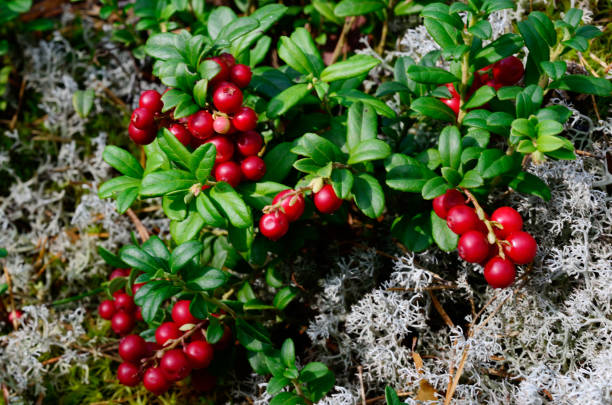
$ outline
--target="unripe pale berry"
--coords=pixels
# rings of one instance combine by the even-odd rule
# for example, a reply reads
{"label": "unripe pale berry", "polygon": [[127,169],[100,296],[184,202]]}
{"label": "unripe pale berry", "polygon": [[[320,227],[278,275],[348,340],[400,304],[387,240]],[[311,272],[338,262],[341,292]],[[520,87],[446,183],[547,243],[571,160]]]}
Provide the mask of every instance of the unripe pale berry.
{"label": "unripe pale berry", "polygon": [[334,212],[340,208],[342,204],[342,200],[338,198],[333,188],[330,184],[326,184],[328,185],[324,185],[322,189],[314,195],[314,202],[317,209],[322,213],[326,214],[330,214]]}
{"label": "unripe pale berry", "polygon": [[194,324],[198,322],[198,319],[192,315],[190,311],[190,307],[191,301],[187,300],[178,300],[174,305],[172,309],[171,315],[173,320],[179,327],[186,324]]}
{"label": "unripe pale berry", "polygon": [[160,362],[160,368],[167,380],[172,382],[181,380],[187,377],[190,371],[189,363],[183,351],[178,349],[173,349],[165,352]]}
{"label": "unripe pale berry", "polygon": [[234,153],[234,146],[232,142],[228,138],[224,136],[214,136],[204,143],[211,143],[215,146],[216,150],[215,164],[217,164],[229,161],[232,157]]}
{"label": "unripe pale berry", "polygon": [[155,124],[154,114],[151,110],[144,108],[138,108],[133,111],[131,118],[131,122],[136,128],[141,129],[146,129],[151,127]]}
{"label": "unripe pale berry", "polygon": [[133,315],[127,313],[123,311],[117,311],[113,316],[111,320],[111,327],[114,332],[122,336],[127,334],[131,332],[134,327],[135,323],[135,319],[134,319]]}
{"label": "unripe pale berry", "polygon": [[266,166],[264,160],[257,156],[250,156],[241,161],[241,172],[245,178],[251,181],[257,181],[261,179],[265,175],[266,171]]}
{"label": "unripe pale berry", "polygon": [[253,131],[249,131],[240,134],[237,138],[236,143],[237,148],[241,155],[246,156],[256,155],[261,149],[263,145],[263,140],[261,136],[257,132]]}
{"label": "unripe pale berry", "polygon": [[155,140],[157,133],[155,126],[150,127],[145,129],[140,129],[133,125],[133,122],[128,127],[128,133],[131,140],[135,143],[139,145],[145,145],[149,144]]}
{"label": "unripe pale berry", "polygon": [[191,368],[196,369],[205,368],[209,366],[214,356],[214,350],[212,345],[205,341],[200,340],[196,340],[188,344],[185,349],[185,353],[190,364]]}
{"label": "unripe pale berry", "polygon": [[232,161],[227,161],[217,165],[214,171],[215,179],[218,181],[225,181],[231,186],[235,188],[239,185],[242,179],[242,174],[240,166],[236,162]]}
{"label": "unripe pale berry", "polygon": [[493,79],[497,82],[508,86],[516,84],[524,76],[524,67],[520,59],[514,56],[509,56],[495,63],[492,69]]}
{"label": "unripe pale berry", "polygon": [[252,72],[249,66],[241,64],[237,64],[231,68],[230,75],[230,80],[238,86],[238,87],[243,88],[247,87],[251,80],[252,76]]}
{"label": "unripe pale berry", "polygon": [[517,211],[510,207],[501,207],[496,209],[491,216],[491,220],[498,223],[503,226],[501,229],[494,226],[493,228],[498,238],[504,239],[512,233],[522,230],[523,222],[521,215]]}
{"label": "unripe pale berry", "polygon": [[117,377],[119,381],[122,385],[129,386],[136,386],[140,381],[139,367],[130,363],[126,362],[120,364],[117,371]]}
{"label": "unripe pale berry", "polygon": [[173,322],[164,322],[156,329],[155,336],[157,344],[163,347],[166,342],[172,339],[176,339],[182,336],[182,332],[179,330],[179,326]]}
{"label": "unripe pale berry", "polygon": [[107,320],[111,320],[113,316],[116,312],[116,308],[114,302],[114,300],[104,300],[99,304],[98,311],[101,318]]}
{"label": "unripe pale berry", "polygon": [[190,145],[191,139],[191,134],[183,125],[175,123],[169,126],[168,130],[185,146],[186,146]]}
{"label": "unripe pale berry", "polygon": [[187,126],[189,131],[195,138],[202,139],[206,139],[214,134],[213,123],[213,116],[207,111],[202,110],[193,114],[189,117]]}
{"label": "unripe pale berry", "polygon": [[242,104],[243,100],[243,95],[241,90],[235,85],[229,82],[223,82],[214,90],[213,97],[213,102],[216,108],[220,111],[227,114],[232,114],[238,111]]}
{"label": "unripe pale berry", "polygon": [[516,276],[515,265],[509,260],[496,256],[488,261],[484,269],[484,277],[489,285],[494,288],[505,288],[509,286],[514,282]]}
{"label": "unripe pale berry", "polygon": [[265,214],[261,217],[259,225],[260,230],[262,234],[271,240],[276,241],[286,234],[289,228],[289,222],[285,214],[279,211],[276,211],[271,213]]}
{"label": "unripe pale berry", "polygon": [[470,230],[476,229],[480,220],[473,209],[465,205],[459,205],[449,209],[447,217],[447,225],[455,234],[463,234]]}
{"label": "unripe pale berry", "polygon": [[244,132],[254,130],[256,127],[258,118],[254,110],[248,107],[241,107],[236,113],[233,118],[232,122],[235,128],[240,131]]}
{"label": "unripe pale berry", "polygon": [[282,200],[281,206],[283,211],[287,217],[288,222],[292,222],[300,218],[304,211],[305,206],[305,202],[302,193],[298,193],[292,196],[286,196],[289,194],[294,192],[294,190],[284,190],[277,194],[274,199],[272,203],[276,204]]}
{"label": "unripe pale berry", "polygon": [[537,249],[537,244],[534,238],[529,233],[520,231],[510,234],[505,240],[510,244],[503,244],[504,252],[515,264],[526,264],[532,262],[536,255]]}
{"label": "unripe pale berry", "polygon": [[462,235],[459,239],[457,248],[459,256],[464,260],[471,263],[477,263],[486,259],[489,253],[489,245],[486,236],[480,232],[475,230],[470,230]]}
{"label": "unripe pale berry", "polygon": [[162,371],[159,367],[153,367],[146,370],[143,377],[143,384],[146,389],[156,395],[160,395],[167,391],[170,387],[170,382],[167,380]]}
{"label": "unripe pale berry", "polygon": [[154,113],[160,113],[163,107],[163,103],[161,99],[161,95],[155,90],[145,90],[141,95],[139,101],[139,107],[147,109]]}
{"label": "unripe pale berry", "polygon": [[218,117],[214,119],[213,126],[213,128],[216,133],[223,134],[227,134],[229,131],[231,127],[231,123],[229,119],[227,117],[223,116],[218,116]]}
{"label": "unripe pale berry", "polygon": [[139,335],[132,334],[122,338],[119,344],[119,354],[122,359],[126,362],[137,363],[141,359],[147,354],[147,348],[145,340]]}
{"label": "unripe pale berry", "polygon": [[433,199],[432,205],[433,209],[437,216],[443,219],[447,219],[448,212],[451,208],[457,205],[461,205],[465,204],[465,199],[462,193],[455,189],[449,189],[443,194]]}

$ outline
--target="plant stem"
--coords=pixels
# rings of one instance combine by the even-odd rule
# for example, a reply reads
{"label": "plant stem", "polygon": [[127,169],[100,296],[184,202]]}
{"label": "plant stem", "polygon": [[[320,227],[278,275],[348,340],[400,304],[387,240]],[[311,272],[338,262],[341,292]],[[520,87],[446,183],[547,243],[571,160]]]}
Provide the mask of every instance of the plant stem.
{"label": "plant stem", "polygon": [[201,294],[202,298],[206,301],[211,303],[217,306],[222,309],[235,319],[237,318],[237,316],[234,310],[230,308],[230,307],[219,300],[206,294]]}
{"label": "plant stem", "polygon": [[355,16],[345,19],[344,26],[333,53],[329,65],[332,65],[338,58],[346,41],[346,37],[355,19]]}
{"label": "plant stem", "polygon": [[473,203],[477,214],[479,218],[485,225],[488,231],[487,237],[489,244],[497,244],[499,252],[499,256],[503,259],[505,259],[505,255],[503,251],[502,241],[498,239],[493,229],[493,226],[499,226],[496,222],[488,220],[484,211],[472,193],[465,188],[461,188],[463,192],[467,195],[469,200]]}
{"label": "plant stem", "polygon": [[72,302],[77,301],[83,298],[97,294],[104,291],[105,287],[100,287],[93,290],[74,296],[59,300],[53,301],[50,305],[56,306],[61,305]]}
{"label": "plant stem", "polygon": [[309,405],[313,405],[313,402],[304,396],[301,386],[297,380],[292,380],[292,382],[296,390],[296,393],[302,398],[303,398],[305,402]]}

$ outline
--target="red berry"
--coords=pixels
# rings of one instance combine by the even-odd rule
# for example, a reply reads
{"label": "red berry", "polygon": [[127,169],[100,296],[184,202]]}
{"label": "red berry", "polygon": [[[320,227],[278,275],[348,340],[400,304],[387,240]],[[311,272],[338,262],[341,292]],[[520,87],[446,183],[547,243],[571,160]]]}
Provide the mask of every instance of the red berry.
{"label": "red berry", "polygon": [[118,310],[127,312],[131,312],[135,311],[136,307],[134,302],[133,297],[124,292],[120,292],[122,293],[114,294],[115,302],[115,306]]}
{"label": "red berry", "polygon": [[146,129],[151,127],[155,124],[154,114],[151,110],[144,108],[138,108],[133,111],[131,118],[131,122],[136,128],[141,129]]}
{"label": "red berry", "polygon": [[140,322],[144,321],[142,314],[142,308],[138,306],[134,314],[135,318],[135,320]]}
{"label": "red berry", "polygon": [[217,164],[229,161],[232,157],[234,153],[234,146],[232,142],[226,137],[222,136],[216,136],[209,139],[204,143],[211,143],[215,146],[216,150],[215,164]]}
{"label": "red berry", "polygon": [[465,204],[465,199],[462,193],[455,189],[449,189],[443,194],[433,199],[433,203],[432,203],[434,212],[442,219],[446,219],[449,211],[452,207]]}
{"label": "red berry", "polygon": [[189,308],[190,308],[191,301],[187,300],[178,300],[174,305],[172,309],[171,315],[173,320],[179,327],[186,324],[194,324],[198,322],[198,319],[192,315]]}
{"label": "red berry", "polygon": [[130,269],[123,269],[119,268],[114,270],[113,271],[109,276],[109,281],[115,279],[113,278],[122,277],[128,277],[130,273]]}
{"label": "red berry", "polygon": [[243,95],[241,90],[235,85],[229,82],[223,82],[214,90],[213,97],[213,102],[216,108],[222,112],[229,114],[237,112],[241,106],[243,101]]}
{"label": "red berry", "polygon": [[516,274],[514,264],[509,260],[496,256],[487,262],[484,269],[484,277],[489,285],[494,288],[504,288],[509,286],[514,282]]}
{"label": "red berry", "polygon": [[190,341],[206,341],[206,338],[203,330],[201,329],[197,331],[190,336]]}
{"label": "red berry", "polygon": [[529,233],[520,231],[510,234],[506,239],[509,244],[503,244],[505,254],[516,264],[526,264],[532,262],[536,254],[537,248],[537,244],[534,238]]}
{"label": "red berry", "polygon": [[213,127],[214,131],[220,134],[227,134],[229,131],[231,127],[231,123],[229,119],[227,117],[223,116],[219,116],[214,120],[213,125]]}
{"label": "red berry", "polygon": [[231,54],[227,53],[223,53],[219,55],[219,58],[224,61],[224,62],[229,69],[233,68],[236,63],[235,57]]}
{"label": "red berry", "polygon": [[195,138],[202,139],[206,139],[213,135],[214,131],[213,126],[213,118],[211,114],[207,111],[202,110],[195,113],[190,116],[188,122],[187,127],[189,131]]}
{"label": "red berry", "polygon": [[231,81],[237,85],[238,87],[243,88],[247,87],[251,80],[252,76],[252,72],[249,66],[241,64],[237,64],[231,68],[230,77]]}
{"label": "red berry", "polygon": [[155,342],[146,342],[146,353],[145,357],[149,357],[152,356],[155,352],[162,349],[162,347]]}
{"label": "red berry", "polygon": [[509,56],[495,63],[492,69],[493,78],[495,81],[504,85],[514,85],[524,76],[524,67],[520,59],[514,56]]}
{"label": "red berry", "polygon": [[164,322],[156,329],[155,336],[157,344],[163,347],[167,341],[172,339],[176,339],[182,336],[182,332],[179,330],[179,326],[173,322]]}
{"label": "red berry", "polygon": [[342,204],[342,200],[338,198],[336,194],[331,185],[327,184],[318,192],[314,196],[314,202],[317,209],[322,213],[326,214],[330,214],[340,208]]}
{"label": "red berry", "polygon": [[107,320],[111,320],[113,316],[116,312],[116,308],[114,302],[114,300],[104,300],[99,304],[98,311],[101,318]]}
{"label": "red berry", "polygon": [[129,136],[133,142],[139,145],[146,145],[152,143],[155,139],[157,134],[157,130],[154,125],[146,129],[140,129],[135,126],[131,123],[128,127],[128,132]]}
{"label": "red berry", "polygon": [[447,83],[446,86],[450,92],[451,94],[451,98],[449,99],[441,99],[441,101],[453,110],[456,115],[458,115],[460,107],[460,97],[452,83]]}
{"label": "red berry", "polygon": [[509,235],[514,232],[520,231],[523,225],[523,221],[521,215],[517,211],[510,207],[501,207],[495,210],[491,216],[491,220],[498,223],[503,226],[501,229],[493,226],[494,231],[498,238],[505,239]]}
{"label": "red berry", "polygon": [[167,129],[185,146],[186,146],[190,145],[191,139],[191,135],[189,132],[183,125],[174,123]]}
{"label": "red berry", "polygon": [[277,194],[274,199],[272,203],[275,204],[282,200],[281,206],[283,211],[287,217],[288,222],[292,222],[300,218],[304,211],[305,205],[303,194],[301,193],[294,194],[293,196],[286,196],[290,193],[294,193],[294,190],[284,190]]}
{"label": "red berry", "polygon": [[144,374],[143,380],[143,384],[146,389],[156,395],[160,395],[167,391],[170,387],[170,382],[167,380],[162,371],[159,367],[153,367],[146,370]]}
{"label": "red berry", "polygon": [[240,134],[236,141],[236,145],[239,151],[243,156],[247,156],[256,155],[261,149],[263,145],[263,139],[257,132],[253,131],[249,131]]}
{"label": "red berry", "polygon": [[147,109],[154,113],[160,113],[163,107],[163,103],[161,99],[161,95],[155,90],[147,90],[142,92],[139,100],[139,107]]}
{"label": "red berry", "polygon": [[232,122],[236,129],[243,132],[254,130],[256,127],[258,118],[254,110],[248,107],[241,107],[235,115]]}
{"label": "red berry", "polygon": [[131,332],[134,327],[135,323],[135,319],[134,319],[133,315],[127,313],[123,311],[118,311],[112,316],[111,323],[111,327],[116,334],[122,335],[126,335]]}
{"label": "red berry", "polygon": [[225,181],[233,187],[237,187],[240,183],[242,178],[241,168],[236,162],[232,161],[227,161],[217,165],[214,172],[215,178],[218,181]]}
{"label": "red berry", "polygon": [[[220,351],[225,350],[232,342],[232,333],[231,329],[228,325],[224,325],[224,332],[221,339],[216,343],[213,346],[215,350]],[[219,316],[213,313],[212,315],[216,317],[218,317]]]}
{"label": "red berry", "polygon": [[224,58],[219,57],[209,58],[215,62],[220,66],[220,70],[209,82],[209,88],[213,88],[218,84],[222,82],[227,81],[230,77],[230,70],[229,66],[225,63]]}
{"label": "red berry", "polygon": [[485,85],[489,86],[495,89],[496,91],[502,88],[503,86],[503,84],[498,82],[494,80],[490,80],[486,82]]}
{"label": "red berry", "polygon": [[209,392],[215,387],[217,379],[214,375],[210,374],[207,370],[198,370],[192,374],[191,385],[196,391],[201,392]]}
{"label": "red berry", "polygon": [[133,364],[125,362],[127,363],[121,363],[118,368],[117,373],[117,377],[119,381],[122,385],[129,386],[136,386],[140,381],[139,367]]}
{"label": "red berry", "polygon": [[241,171],[245,178],[252,181],[256,181],[261,179],[265,175],[266,171],[266,166],[264,160],[257,156],[250,156],[241,161]]}
{"label": "red berry", "polygon": [[289,228],[289,222],[286,215],[280,211],[276,211],[271,213],[265,214],[261,217],[259,225],[261,233],[269,239],[275,241],[276,241],[286,234]]}
{"label": "red berry", "polygon": [[147,354],[147,347],[146,342],[141,336],[134,334],[125,337],[120,341],[119,346],[119,354],[122,359],[126,362],[137,363],[141,359]]}
{"label": "red berry", "polygon": [[471,263],[477,263],[482,261],[487,258],[489,251],[489,245],[486,236],[480,232],[475,230],[471,230],[462,235],[459,239],[457,248],[459,256],[464,260]]}
{"label": "red berry", "polygon": [[191,368],[196,369],[204,368],[208,367],[212,360],[214,355],[214,350],[212,345],[205,341],[199,340],[190,342],[185,349],[185,353],[190,364]]}
{"label": "red berry", "polygon": [[172,382],[181,380],[187,377],[190,371],[189,363],[183,351],[178,349],[173,349],[166,352],[163,356],[160,362],[160,368],[167,380]]}
{"label": "red berry", "polygon": [[448,227],[455,233],[460,235],[465,233],[470,230],[477,229],[479,221],[480,221],[477,215],[473,209],[465,205],[458,205],[448,210],[447,221]]}
{"label": "red berry", "polygon": [[8,315],[8,319],[11,323],[18,320],[22,317],[23,313],[19,310],[12,310]]}

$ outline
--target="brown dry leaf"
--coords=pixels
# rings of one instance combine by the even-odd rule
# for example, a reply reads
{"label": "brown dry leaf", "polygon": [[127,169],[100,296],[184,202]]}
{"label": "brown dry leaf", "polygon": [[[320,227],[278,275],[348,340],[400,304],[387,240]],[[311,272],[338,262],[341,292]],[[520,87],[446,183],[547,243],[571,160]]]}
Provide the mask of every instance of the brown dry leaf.
{"label": "brown dry leaf", "polygon": [[412,353],[413,361],[414,361],[416,370],[420,373],[422,368],[423,368],[423,361],[421,357],[418,353],[413,351]]}
{"label": "brown dry leaf", "polygon": [[424,379],[420,380],[420,385],[416,395],[415,400],[424,401],[435,401],[438,399],[435,394],[436,394],[436,390]]}

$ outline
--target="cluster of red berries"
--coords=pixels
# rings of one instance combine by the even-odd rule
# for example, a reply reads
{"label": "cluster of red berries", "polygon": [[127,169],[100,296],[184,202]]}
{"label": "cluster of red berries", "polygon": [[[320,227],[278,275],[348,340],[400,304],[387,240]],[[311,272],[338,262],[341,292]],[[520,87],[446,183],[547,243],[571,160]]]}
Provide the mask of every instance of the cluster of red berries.
{"label": "cluster of red berries", "polygon": [[[519,213],[511,207],[502,207],[495,210],[490,218],[480,219],[475,209],[466,205],[465,197],[457,190],[451,189],[444,194],[435,198],[433,202],[434,212],[441,218],[446,220],[449,229],[460,236],[457,247],[459,256],[466,262],[484,264],[484,276],[489,285],[495,288],[505,288],[513,283],[516,277],[515,264],[527,264],[533,261],[537,250],[537,244],[535,240],[529,233],[522,231],[523,221]],[[492,234],[484,221],[489,222]]]}
{"label": "cluster of red berries", "polygon": [[[113,299],[104,300],[99,304],[98,311],[101,318],[111,321],[111,327],[114,332],[122,336],[131,332],[134,328],[137,321],[142,321],[141,308],[134,303],[133,296],[129,295],[125,290],[121,289],[113,293]],[[109,281],[119,277],[128,277],[130,273],[130,269],[116,269],[109,275]],[[144,283],[138,283],[133,285],[132,292],[134,295]]]}
{"label": "cluster of red berries", "polygon": [[[302,190],[284,190],[276,195],[271,205],[265,208],[259,224],[260,230],[264,236],[274,241],[278,240],[288,232],[289,227],[289,223],[294,221],[300,218],[304,211],[305,203]],[[319,212],[326,214],[331,214],[340,208],[342,204],[342,200],[338,198],[332,186],[328,184],[322,187],[318,192],[314,193],[314,203]]]}
{"label": "cluster of red berries", "polygon": [[140,95],[139,107],[133,113],[128,131],[131,138],[135,143],[144,145],[152,142],[155,138],[159,126],[165,127],[184,145],[194,149],[205,143],[212,143],[216,149],[215,165],[212,172],[217,181],[225,181],[235,188],[242,180],[255,181],[260,180],[266,172],[265,162],[258,155],[263,146],[263,140],[260,134],[255,131],[258,119],[257,115],[253,109],[243,105],[243,90],[251,81],[252,73],[248,66],[236,63],[235,59],[231,54],[225,53],[210,59],[218,64],[220,70],[209,82],[214,107],[201,110],[188,117],[175,120],[171,114],[161,114],[163,103],[160,94],[154,90],[147,90]]}
{"label": "cluster of red berries", "polygon": [[[505,86],[512,86],[520,81],[524,74],[524,67],[520,59],[514,56],[510,56],[490,65],[485,67],[476,72],[472,85],[468,93],[468,98],[477,90],[484,85],[492,87],[497,90]],[[452,83],[447,83],[446,86],[450,92],[452,97],[449,99],[441,99],[441,101],[449,107],[458,115],[460,108],[460,97]]]}
{"label": "cluster of red berries", "polygon": [[[221,351],[227,348],[231,342],[232,335],[229,327],[225,325],[224,333],[220,341],[214,344],[207,342],[203,328],[205,323],[193,316],[189,310],[190,300],[180,300],[174,304],[171,312],[172,322],[162,323],[155,331],[155,342],[147,342],[140,336],[134,334],[126,336],[119,343],[119,354],[123,361],[117,371],[117,377],[120,383],[127,386],[134,386],[142,382],[145,388],[154,394],[159,395],[167,391],[173,383],[184,379],[191,375],[191,387],[200,392],[206,392],[212,390],[216,383],[216,377],[207,370],[215,355],[215,351]],[[185,324],[192,327],[185,329]],[[180,343],[183,348],[176,348]]]}

